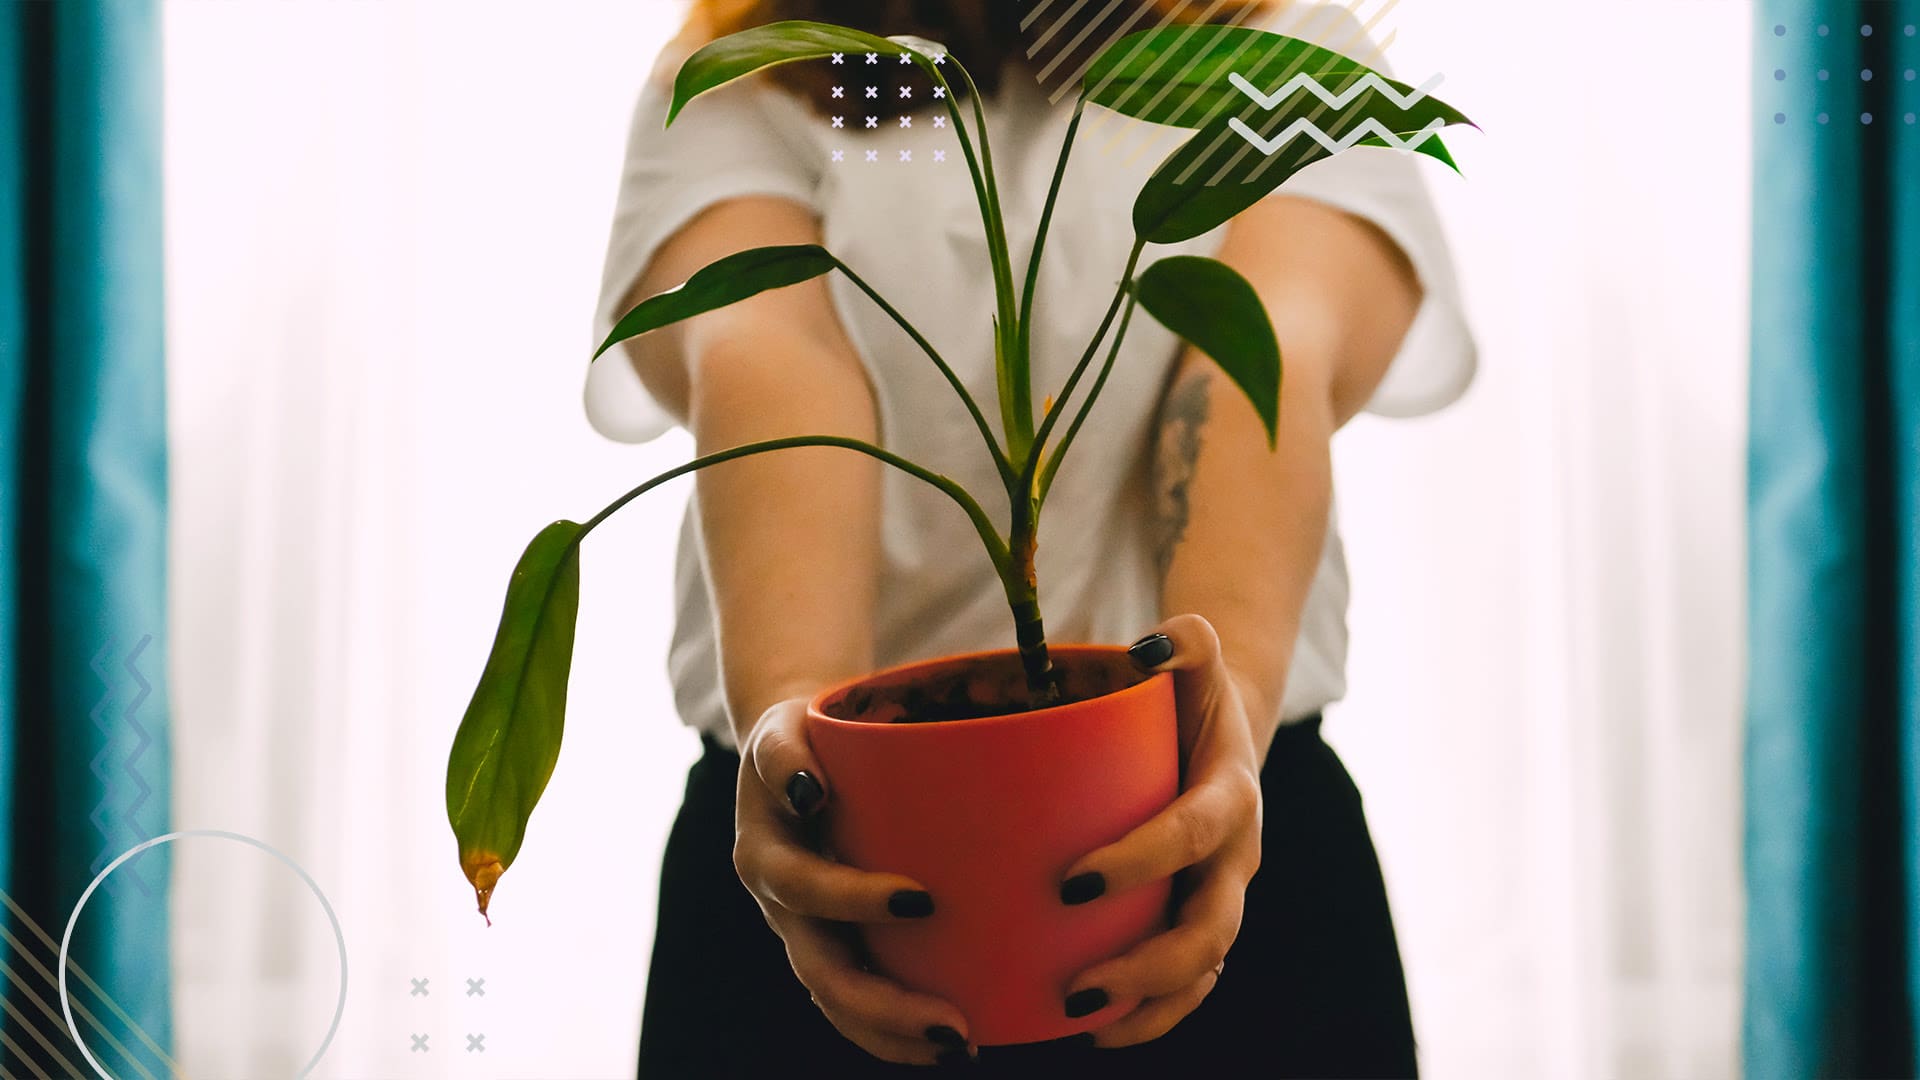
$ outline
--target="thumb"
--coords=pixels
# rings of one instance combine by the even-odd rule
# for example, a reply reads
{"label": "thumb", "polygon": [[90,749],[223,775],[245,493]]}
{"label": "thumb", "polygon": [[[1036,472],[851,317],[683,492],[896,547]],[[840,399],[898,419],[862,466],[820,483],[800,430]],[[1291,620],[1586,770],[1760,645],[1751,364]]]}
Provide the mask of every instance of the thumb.
{"label": "thumb", "polygon": [[793,697],[770,707],[752,726],[743,755],[778,804],[796,818],[806,818],[818,812],[828,798],[828,781],[810,746],[805,727],[807,700]]}

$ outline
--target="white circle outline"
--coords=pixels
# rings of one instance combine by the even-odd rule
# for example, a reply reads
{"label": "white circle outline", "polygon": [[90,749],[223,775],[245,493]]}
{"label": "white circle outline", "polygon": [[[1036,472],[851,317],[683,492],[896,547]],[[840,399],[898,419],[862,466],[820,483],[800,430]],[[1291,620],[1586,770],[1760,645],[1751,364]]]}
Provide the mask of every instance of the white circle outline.
{"label": "white circle outline", "polygon": [[103,1080],[114,1080],[88,1050],[75,1025],[68,988],[67,975],[71,937],[86,903],[111,872],[143,851],[181,838],[208,837],[232,840],[257,848],[278,860],[298,875],[319,901],[331,924],[339,951],[340,983],[337,1005],[328,1032],[313,1056],[296,1075],[297,1080],[307,1077],[320,1061],[337,1033],[347,1000],[348,960],[344,935],[334,909],[314,879],[292,859],[271,845],[252,837],[224,830],[197,829],[170,832],[142,842],[117,857],[98,873],[82,893],[71,913],[62,936],[58,958],[58,987],[67,1030],[86,1061]]}

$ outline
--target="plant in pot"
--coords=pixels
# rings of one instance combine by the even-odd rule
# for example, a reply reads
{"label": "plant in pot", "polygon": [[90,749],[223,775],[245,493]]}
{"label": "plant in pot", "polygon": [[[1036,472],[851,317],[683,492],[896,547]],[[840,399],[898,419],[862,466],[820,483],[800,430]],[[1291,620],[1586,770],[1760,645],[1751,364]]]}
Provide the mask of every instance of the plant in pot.
{"label": "plant in pot", "polygon": [[[979,1044],[1025,1043],[1091,1029],[1133,1003],[1119,1001],[1078,1020],[1063,1018],[1058,1000],[1073,974],[1158,932],[1168,917],[1168,880],[1069,908],[1058,900],[1059,875],[1079,857],[1140,825],[1177,795],[1180,765],[1170,676],[1139,677],[1119,646],[1049,644],[1044,633],[1035,568],[1039,526],[1051,483],[1100,394],[1137,307],[1213,359],[1250,400],[1274,442],[1281,377],[1280,347],[1254,288],[1223,262],[1175,255],[1139,269],[1147,243],[1177,243],[1214,230],[1305,167],[1358,144],[1391,145],[1453,163],[1435,132],[1467,119],[1451,107],[1330,50],[1278,34],[1237,26],[1171,26],[1131,34],[1107,46],[1087,69],[1039,223],[1023,287],[1013,273],[980,97],[965,69],[934,42],[792,20],[732,34],[688,57],[677,76],[667,123],[695,96],[774,65],[858,53],[900,54],[938,85],[975,188],[993,273],[999,434],[943,357],[858,273],[819,245],[766,246],[727,256],[626,313],[594,356],[627,339],[776,288],[839,271],[901,327],[946,379],[983,441],[1009,498],[1009,520],[997,522],[951,478],[869,443],[839,436],[800,436],[752,443],[705,455],[645,481],[584,522],[556,521],[536,534],[513,570],[494,644],[451,750],[447,781],[447,812],[483,916],[559,756],[579,589],[578,545],[600,522],[662,482],[735,459],[792,448],[832,446],[867,455],[939,489],[976,529],[1010,607],[1013,649],[909,664],[830,689],[813,700],[807,720],[811,746],[835,787],[824,840],[842,862],[911,875],[941,898],[933,918],[866,930],[866,947],[880,971],[959,1006]],[[1088,105],[1196,132],[1151,175],[1132,207],[1133,246],[1103,319],[1070,374],[1036,417],[1031,387],[1029,337],[1038,267],[1076,132]],[[1234,84],[1279,87],[1280,100],[1257,100]],[[971,127],[948,74],[964,88]]]}

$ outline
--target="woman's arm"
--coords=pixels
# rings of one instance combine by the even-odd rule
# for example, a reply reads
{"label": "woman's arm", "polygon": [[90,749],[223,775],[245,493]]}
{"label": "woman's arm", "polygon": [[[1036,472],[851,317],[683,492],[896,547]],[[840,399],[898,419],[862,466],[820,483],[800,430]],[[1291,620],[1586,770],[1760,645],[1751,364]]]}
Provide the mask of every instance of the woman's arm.
{"label": "woman's arm", "polygon": [[[871,622],[878,553],[878,462],[837,448],[808,448],[749,458],[697,474],[697,507],[708,582],[713,590],[720,662],[731,722],[742,747],[751,724],[771,705],[870,670]],[[630,355],[649,391],[692,432],[700,455],[761,439],[810,434],[840,435],[873,442],[878,428],[865,370],[833,311],[824,276],[761,295],[630,341]],[[633,302],[669,289],[717,258],[754,246],[820,243],[819,228],[807,208],[779,198],[744,198],[723,202],[701,214],[665,244],[636,286]]]}
{"label": "woman's arm", "polygon": [[1190,351],[1180,362],[1164,400],[1155,464],[1158,552],[1163,574],[1162,611],[1202,614],[1217,630],[1227,667],[1239,680],[1261,760],[1273,735],[1302,610],[1325,543],[1331,492],[1330,438],[1363,408],[1385,374],[1420,304],[1421,288],[1404,253],[1373,225],[1324,204],[1298,199],[1268,198],[1234,220],[1218,257],[1248,278],[1268,310],[1284,354],[1277,449],[1269,451],[1261,424],[1249,403],[1208,358]]}
{"label": "woman's arm", "polygon": [[1271,451],[1253,407],[1207,357],[1189,352],[1177,367],[1164,401],[1156,471],[1163,610],[1179,612],[1130,650],[1142,668],[1174,673],[1184,770],[1182,792],[1172,805],[1124,838],[1081,859],[1063,877],[1062,900],[1071,904],[1181,872],[1176,925],[1119,957],[1083,971],[1068,987],[1067,1009],[1091,1011],[1114,997],[1141,999],[1139,1007],[1094,1033],[1100,1046],[1123,1046],[1159,1037],[1210,994],[1240,926],[1246,887],[1260,864],[1260,769],[1275,730],[1301,611],[1321,555],[1330,503],[1330,437],[1374,392],[1419,307],[1420,288],[1402,252],[1370,225],[1314,202],[1268,199],[1235,219],[1219,257],[1248,278],[1266,306],[1285,354],[1277,450]]}
{"label": "woman's arm", "polygon": [[[842,1034],[882,1059],[924,1064],[967,1047],[965,1019],[954,1006],[861,970],[838,922],[870,923],[925,916],[933,903],[921,884],[901,875],[865,872],[828,861],[804,844],[800,822],[830,798],[831,782],[809,751],[803,723],[806,700],[821,688],[870,670],[878,543],[879,465],[868,457],[833,448],[808,448],[741,459],[697,474],[697,509],[708,581],[713,593],[720,664],[730,719],[743,759],[737,788],[735,866],[787,948],[796,975]],[[863,367],[834,313],[822,278],[754,297],[635,340],[627,353],[651,393],[691,430],[701,454],[756,440],[812,433],[874,440],[878,421]],[[742,198],[721,203],[696,218],[664,245],[636,286],[632,302],[672,287],[719,257],[757,245],[820,243],[818,225],[804,207],[782,198]]]}

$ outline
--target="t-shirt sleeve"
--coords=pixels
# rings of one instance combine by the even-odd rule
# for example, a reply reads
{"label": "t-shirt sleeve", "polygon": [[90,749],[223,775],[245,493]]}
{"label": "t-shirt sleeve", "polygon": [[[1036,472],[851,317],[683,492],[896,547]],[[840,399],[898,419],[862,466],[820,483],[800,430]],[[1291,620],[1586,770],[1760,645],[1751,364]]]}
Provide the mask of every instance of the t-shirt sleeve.
{"label": "t-shirt sleeve", "polygon": [[[662,55],[640,94],[633,116],[594,321],[594,346],[603,341],[626,310],[630,291],[661,245],[702,211],[729,198],[777,195],[813,207],[820,174],[817,152],[811,152],[804,135],[810,120],[802,103],[760,79],[741,80],[690,101],[670,129],[665,124],[672,80],[682,56],[671,48]],[[611,350],[588,367],[583,401],[590,424],[601,434],[621,442],[645,442],[670,429],[672,421],[646,389],[623,350]]]}
{"label": "t-shirt sleeve", "polygon": [[[1365,410],[1389,417],[1412,417],[1434,412],[1459,399],[1471,382],[1477,366],[1477,348],[1465,316],[1451,253],[1421,170],[1452,176],[1443,165],[1423,155],[1381,147],[1358,147],[1311,165],[1286,181],[1276,194],[1311,199],[1350,213],[1375,225],[1404,251],[1423,288],[1423,298],[1398,351]],[[1346,10],[1322,6],[1274,23],[1266,28],[1312,42],[1360,60],[1382,73],[1391,73],[1358,21]]]}

